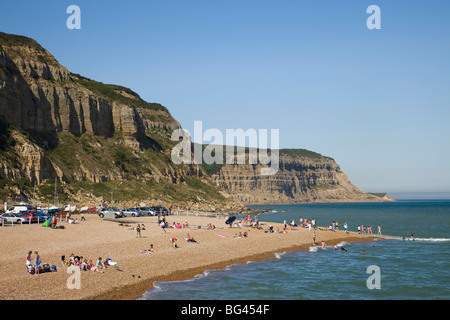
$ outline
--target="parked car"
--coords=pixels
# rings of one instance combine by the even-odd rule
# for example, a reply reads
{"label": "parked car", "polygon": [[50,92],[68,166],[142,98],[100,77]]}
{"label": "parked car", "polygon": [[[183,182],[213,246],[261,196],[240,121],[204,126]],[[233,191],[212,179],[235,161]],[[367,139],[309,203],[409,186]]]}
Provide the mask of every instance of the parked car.
{"label": "parked car", "polygon": [[31,222],[37,222],[41,220],[41,219],[36,212],[37,211],[28,210],[30,211],[23,211],[18,214],[27,220],[28,223],[31,218]]}
{"label": "parked car", "polygon": [[162,206],[155,206],[150,208],[157,212],[157,214],[169,215],[171,214],[170,211],[166,208]]}
{"label": "parked car", "polygon": [[51,217],[47,215],[42,212],[43,211],[37,210],[28,210],[30,211],[25,211],[18,214],[23,215],[21,216],[25,217],[25,214],[27,219],[31,217],[30,215],[31,213],[34,217],[32,221],[32,222],[36,221],[41,222],[47,221],[46,220]]}
{"label": "parked car", "polygon": [[23,217],[17,213],[4,213],[4,214],[0,216],[6,222],[20,223],[22,221],[23,223],[28,221],[27,220],[27,219]]}
{"label": "parked car", "polygon": [[56,215],[60,214],[58,213],[61,212],[60,209],[48,209],[47,214],[51,216]]}
{"label": "parked car", "polygon": [[111,208],[100,208],[98,212],[98,215],[102,218],[107,217],[114,218],[118,218],[123,217],[123,214],[118,209],[114,207],[109,207]]}
{"label": "parked car", "polygon": [[39,221],[45,221],[51,217],[51,216],[46,214],[39,210],[36,210],[36,212],[39,218]]}
{"label": "parked car", "polygon": [[149,207],[141,207],[137,208],[130,208],[141,212],[142,215],[154,216],[157,215],[157,212]]}
{"label": "parked car", "polygon": [[125,208],[127,209],[122,209],[121,212],[124,216],[130,216],[135,217],[142,216],[142,213],[136,209],[132,208]]}
{"label": "parked car", "polygon": [[13,205],[7,209],[5,213],[19,213],[23,211],[33,210],[32,209],[34,208],[30,205]]}

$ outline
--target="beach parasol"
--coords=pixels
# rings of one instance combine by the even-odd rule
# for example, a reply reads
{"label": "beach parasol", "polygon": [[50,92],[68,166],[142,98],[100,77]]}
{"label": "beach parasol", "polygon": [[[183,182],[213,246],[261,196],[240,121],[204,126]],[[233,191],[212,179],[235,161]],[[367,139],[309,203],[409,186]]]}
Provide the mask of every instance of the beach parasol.
{"label": "beach parasol", "polygon": [[233,216],[229,218],[228,218],[225,223],[226,224],[231,224],[235,219],[236,221],[236,217],[234,216]]}

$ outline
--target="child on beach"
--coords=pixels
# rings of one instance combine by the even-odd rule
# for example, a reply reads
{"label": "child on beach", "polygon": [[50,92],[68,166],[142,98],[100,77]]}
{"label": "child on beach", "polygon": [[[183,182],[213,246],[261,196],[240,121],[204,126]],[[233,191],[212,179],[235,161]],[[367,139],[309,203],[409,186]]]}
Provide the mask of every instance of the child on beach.
{"label": "child on beach", "polygon": [[176,240],[178,239],[174,238],[170,238],[170,239],[172,246],[174,249],[178,248],[177,243],[176,245]]}
{"label": "child on beach", "polygon": [[51,223],[51,228],[55,229],[57,224],[56,216],[55,214],[52,218]]}
{"label": "child on beach", "polygon": [[105,267],[102,261],[102,257],[99,257],[96,263],[96,267],[100,270],[100,269],[104,269]]}
{"label": "child on beach", "polygon": [[27,272],[30,273],[31,273],[32,268],[32,264],[31,259],[32,251],[29,251],[26,259]]}

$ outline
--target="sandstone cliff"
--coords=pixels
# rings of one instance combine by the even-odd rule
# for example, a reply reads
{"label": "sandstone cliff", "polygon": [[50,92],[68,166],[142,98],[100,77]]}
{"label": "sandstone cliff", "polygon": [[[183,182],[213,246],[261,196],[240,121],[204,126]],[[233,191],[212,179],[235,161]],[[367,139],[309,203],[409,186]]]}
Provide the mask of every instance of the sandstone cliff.
{"label": "sandstone cliff", "polygon": [[188,207],[198,207],[200,203],[208,208],[225,207],[229,209],[243,207],[235,203],[289,203],[323,201],[377,201],[381,198],[366,193],[351,184],[334,160],[311,152],[281,152],[279,172],[273,176],[261,176],[258,165],[223,165],[212,173],[203,165],[176,165],[171,161],[170,152],[175,143],[170,140],[171,132],[181,126],[165,107],[157,103],[146,102],[130,89],[120,86],[101,83],[70,72],[64,67],[46,50],[31,38],[0,33],[0,199],[34,198],[52,203],[56,178],[61,201],[84,202],[115,199],[122,201],[151,199]]}
{"label": "sandstone cliff", "polygon": [[[115,200],[163,198],[173,202],[228,202],[205,175],[201,167],[192,165],[174,165],[170,160],[170,150],[173,143],[170,139],[171,132],[181,126],[161,104],[145,102],[134,92],[127,88],[115,85],[107,85],[70,72],[64,67],[46,50],[31,38],[0,33],[0,186],[15,191],[11,193],[3,190],[0,194],[10,198],[22,193],[43,200],[52,201],[55,178],[60,183],[60,198],[71,202],[87,194],[97,201],[98,197],[110,199],[115,192]],[[12,188],[17,181],[25,182],[21,188]]]}
{"label": "sandstone cliff", "polygon": [[306,150],[296,149],[292,150],[280,150],[279,163],[279,171],[274,175],[260,175],[261,165],[223,165],[218,171],[211,175],[211,179],[222,189],[225,196],[237,201],[247,204],[274,204],[324,202],[353,202],[376,201],[390,201],[389,197],[383,198],[367,193],[353,185],[334,160]]}
{"label": "sandstone cliff", "polygon": [[55,132],[68,132],[76,136],[86,133],[107,137],[112,137],[114,133],[120,131],[126,142],[136,149],[148,143],[145,139],[145,131],[155,127],[170,131],[181,126],[162,105],[144,102],[137,94],[126,88],[118,86],[107,85],[70,73],[65,67],[61,66],[53,56],[32,39],[4,34],[0,34],[0,117],[7,119],[9,123],[13,124],[30,133],[45,147],[52,147],[55,143]]}

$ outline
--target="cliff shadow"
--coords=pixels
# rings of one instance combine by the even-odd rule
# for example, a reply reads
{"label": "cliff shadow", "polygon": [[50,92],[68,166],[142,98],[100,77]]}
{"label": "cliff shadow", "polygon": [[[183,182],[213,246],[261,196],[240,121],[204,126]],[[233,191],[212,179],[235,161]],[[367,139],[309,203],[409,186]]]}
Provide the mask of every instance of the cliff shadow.
{"label": "cliff shadow", "polygon": [[[34,93],[20,71],[18,66],[14,62],[2,49],[0,52],[2,53],[0,61],[0,78],[3,78],[3,85],[0,89],[0,117],[3,117],[3,121],[16,126],[27,133],[29,137],[38,145],[44,148],[53,147],[57,145],[56,127],[51,119],[51,108],[49,102],[42,93],[40,89],[38,98]],[[45,120],[50,119],[50,121]]]}

